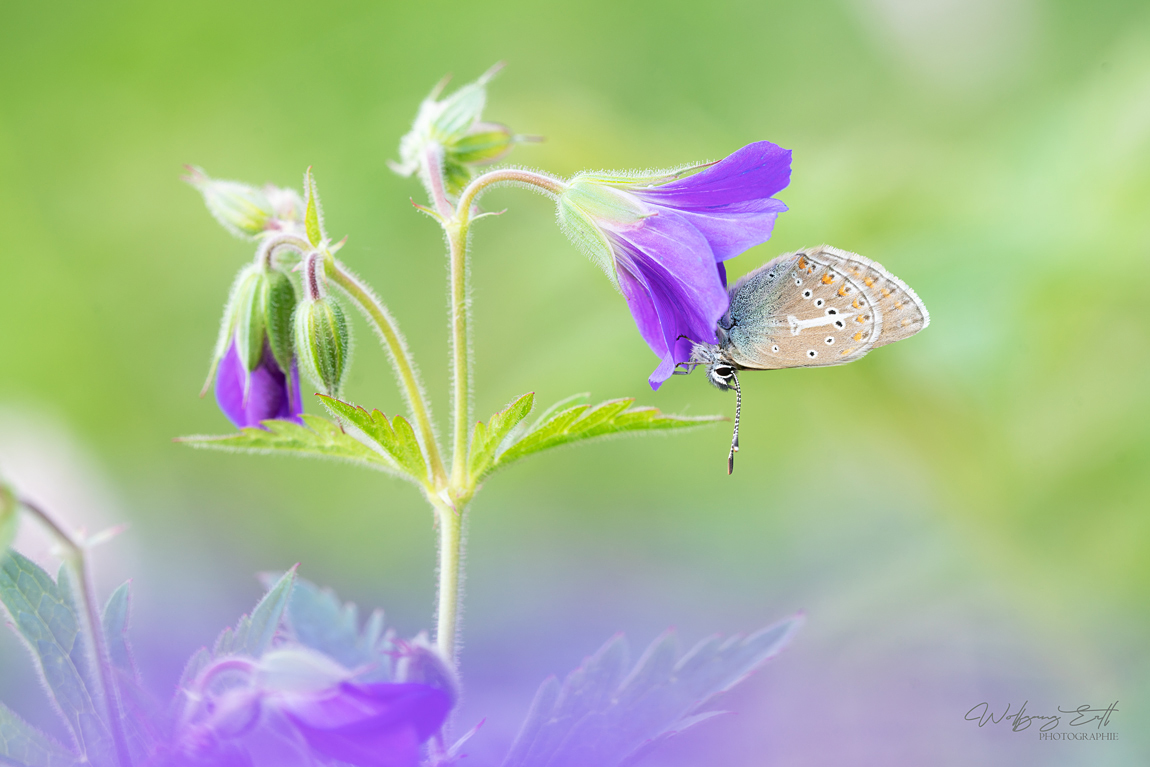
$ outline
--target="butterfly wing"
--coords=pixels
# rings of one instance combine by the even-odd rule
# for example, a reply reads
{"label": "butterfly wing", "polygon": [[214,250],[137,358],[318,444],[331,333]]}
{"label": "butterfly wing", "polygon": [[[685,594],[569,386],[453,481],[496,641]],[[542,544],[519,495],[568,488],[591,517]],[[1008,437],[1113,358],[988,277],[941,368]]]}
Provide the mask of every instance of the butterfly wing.
{"label": "butterfly wing", "polygon": [[[911,335],[929,324],[929,314],[912,290],[873,261],[827,246],[782,255],[737,281],[731,289],[731,308],[719,323],[727,335],[721,346],[738,366],[751,369],[774,369],[845,364],[863,356],[871,349]],[[898,327],[890,330],[888,307]]]}
{"label": "butterfly wing", "polygon": [[825,245],[816,249],[812,255],[827,262],[862,283],[881,311],[883,319],[882,331],[872,346],[876,348],[910,337],[929,325],[930,319],[929,313],[922,301],[912,289],[878,263],[859,255]]}

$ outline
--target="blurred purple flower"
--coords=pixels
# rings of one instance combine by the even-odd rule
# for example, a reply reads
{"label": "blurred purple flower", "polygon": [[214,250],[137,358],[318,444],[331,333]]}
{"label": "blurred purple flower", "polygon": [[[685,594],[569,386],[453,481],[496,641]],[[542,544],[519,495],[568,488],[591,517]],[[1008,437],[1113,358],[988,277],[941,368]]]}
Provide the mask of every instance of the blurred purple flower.
{"label": "blurred purple flower", "polygon": [[344,682],[337,687],[324,692],[299,695],[279,694],[274,704],[292,723],[316,753],[359,767],[418,767],[420,744],[428,740],[442,725],[451,707],[450,698],[445,691],[428,685],[409,683],[401,684]]}
{"label": "blurred purple flower", "polygon": [[787,210],[786,204],[771,197],[789,184],[791,152],[763,140],[746,146],[694,175],[681,177],[683,171],[633,175],[593,173],[577,174],[559,198],[559,218],[568,235],[607,271],[624,295],[644,339],[662,361],[648,381],[655,389],[672,374],[676,364],[687,361],[694,342],[717,343],[715,324],[729,306],[724,261],[768,240],[778,213]]}
{"label": "blurred purple flower", "polygon": [[260,426],[261,421],[271,419],[285,419],[303,423],[299,415],[303,412],[298,371],[293,360],[289,377],[280,367],[269,347],[265,346],[260,364],[250,374],[246,371],[237,351],[236,344],[233,339],[219,365],[216,381],[216,398],[220,408],[236,427]]}
{"label": "blurred purple flower", "polygon": [[439,730],[453,705],[450,693],[442,689],[422,683],[356,682],[353,673],[322,653],[303,647],[280,647],[255,660],[234,656],[221,658],[203,671],[185,694],[187,702],[165,760],[159,762],[166,767],[189,765],[226,765],[230,767],[267,763],[267,742],[260,737],[275,732],[281,739],[293,729],[297,736],[287,738],[305,762],[335,760],[357,767],[419,767],[421,746]]}

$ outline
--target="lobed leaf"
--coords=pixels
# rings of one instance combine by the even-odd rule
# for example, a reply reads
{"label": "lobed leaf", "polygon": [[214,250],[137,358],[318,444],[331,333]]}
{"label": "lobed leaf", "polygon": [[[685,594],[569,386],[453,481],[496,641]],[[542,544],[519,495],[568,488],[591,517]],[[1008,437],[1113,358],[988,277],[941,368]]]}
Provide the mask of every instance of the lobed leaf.
{"label": "lobed leaf", "polygon": [[303,414],[304,426],[285,420],[269,420],[262,422],[266,429],[247,427],[234,434],[215,436],[196,435],[176,439],[193,447],[254,454],[269,454],[283,452],[337,459],[400,476],[405,476],[390,456],[381,453],[341,430],[339,426],[319,416]]}
{"label": "lobed leaf", "polygon": [[82,757],[96,765],[111,765],[115,762],[113,745],[108,725],[94,651],[85,635],[86,619],[79,608],[70,584],[70,578],[63,566],[55,582],[40,566],[11,549],[0,565],[0,597],[15,627],[33,653],[40,673],[57,711],[64,720]]}
{"label": "lobed leaf", "polygon": [[71,767],[79,763],[77,756],[50,737],[24,721],[0,702],[0,764],[11,765],[15,767]]}
{"label": "lobed leaf", "polygon": [[526,417],[533,407],[534,393],[530,392],[521,396],[509,403],[507,407],[493,415],[486,424],[482,422],[477,423],[472,436],[468,462],[469,472],[473,480],[477,480],[490,471],[496,453],[501,444]]}
{"label": "lobed leaf", "polygon": [[389,637],[383,632],[384,622],[382,610],[374,610],[361,631],[359,624],[358,610],[354,604],[341,602],[331,589],[323,589],[303,579],[297,579],[286,614],[286,624],[291,636],[296,642],[324,653],[348,669],[371,668],[360,677],[364,681],[381,682],[390,681]]}
{"label": "lobed leaf", "polygon": [[389,421],[386,415],[377,409],[370,412],[363,408],[322,394],[316,394],[333,416],[342,419],[357,430],[395,463],[398,468],[420,483],[426,485],[428,481],[427,461],[410,422],[398,415]]}
{"label": "lobed leaf", "polygon": [[698,427],[710,423],[725,420],[722,416],[681,416],[667,415],[652,407],[632,408],[633,398],[609,400],[593,406],[584,403],[588,395],[576,395],[550,408],[540,419],[498,454],[488,470],[499,468],[529,455],[576,442],[597,438]]}
{"label": "lobed leaf", "polygon": [[617,636],[570,674],[560,687],[554,677],[544,682],[502,767],[620,767],[633,764],[666,739],[723,712],[700,710],[717,696],[733,687],[783,649],[803,620],[797,615],[747,637],[709,638],[681,658],[676,635],[669,631],[654,642],[627,675],[627,643]]}
{"label": "lobed leaf", "polygon": [[292,567],[265,594],[250,614],[242,616],[234,629],[226,628],[218,638],[212,653],[214,658],[230,655],[244,655],[257,658],[269,649],[273,639],[283,620],[295,582],[296,566]]}

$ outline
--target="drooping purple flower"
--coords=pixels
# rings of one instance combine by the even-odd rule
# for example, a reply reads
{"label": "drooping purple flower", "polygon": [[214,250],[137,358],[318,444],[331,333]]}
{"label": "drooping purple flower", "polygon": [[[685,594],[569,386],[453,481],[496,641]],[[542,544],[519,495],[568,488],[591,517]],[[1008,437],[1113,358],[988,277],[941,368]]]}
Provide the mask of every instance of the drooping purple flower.
{"label": "drooping purple flower", "polygon": [[289,374],[282,370],[270,348],[266,344],[259,365],[250,373],[244,368],[233,339],[220,363],[216,376],[216,398],[220,408],[233,424],[239,428],[260,425],[261,421],[271,419],[286,419],[301,423],[300,415],[303,411],[298,370],[293,359]]}
{"label": "drooping purple flower", "polygon": [[777,214],[788,208],[773,196],[789,184],[791,152],[765,140],[745,146],[728,157],[684,178],[684,171],[634,175],[591,173],[576,174],[559,198],[559,218],[567,234],[604,268],[623,294],[644,339],[662,361],[648,381],[655,390],[670,376],[677,364],[688,360],[692,343],[716,343],[715,325],[729,306],[723,262],[769,239]]}

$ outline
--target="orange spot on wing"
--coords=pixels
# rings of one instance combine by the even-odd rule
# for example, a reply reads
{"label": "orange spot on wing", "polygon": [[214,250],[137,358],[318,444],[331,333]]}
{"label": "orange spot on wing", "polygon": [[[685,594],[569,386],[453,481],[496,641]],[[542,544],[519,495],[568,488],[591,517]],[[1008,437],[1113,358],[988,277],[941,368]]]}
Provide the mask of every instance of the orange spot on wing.
{"label": "orange spot on wing", "polygon": [[906,319],[904,318],[901,323],[901,325],[905,327],[906,326],[910,324],[910,319]]}
{"label": "orange spot on wing", "polygon": [[833,282],[834,278],[833,274],[828,272],[822,276],[821,281],[825,284],[829,284]]}
{"label": "orange spot on wing", "polygon": [[847,292],[847,287],[845,284],[839,287],[838,294],[841,297],[845,296]]}
{"label": "orange spot on wing", "polygon": [[881,292],[884,297],[889,297],[891,293],[889,289],[885,288],[883,288]]}
{"label": "orange spot on wing", "polygon": [[874,282],[873,278],[868,276],[864,280],[865,286],[869,287],[873,286]]}
{"label": "orange spot on wing", "polygon": [[852,347],[842,351],[839,356],[844,356],[848,354],[849,354],[855,350],[854,347]]}
{"label": "orange spot on wing", "polygon": [[903,304],[899,301],[894,302],[894,308],[897,310],[902,308]]}
{"label": "orange spot on wing", "polygon": [[798,268],[801,270],[806,270],[806,264],[805,257],[800,256],[798,264]]}
{"label": "orange spot on wing", "polygon": [[860,323],[864,323],[865,321],[864,315],[858,315],[856,318],[856,322]]}
{"label": "orange spot on wing", "polygon": [[859,300],[859,299],[856,298],[852,304],[853,308],[860,309],[861,307]]}
{"label": "orange spot on wing", "polygon": [[858,332],[853,336],[853,340],[857,342],[861,341],[863,337],[862,331]]}

